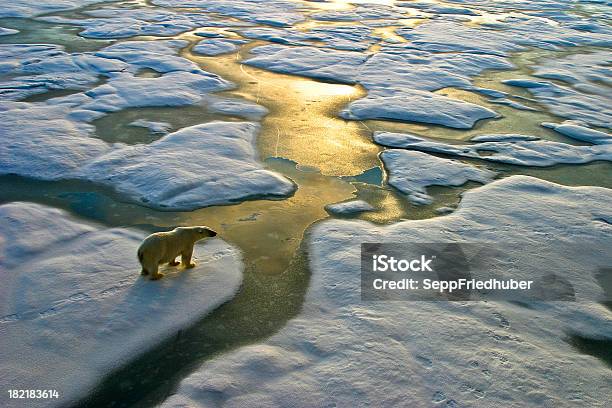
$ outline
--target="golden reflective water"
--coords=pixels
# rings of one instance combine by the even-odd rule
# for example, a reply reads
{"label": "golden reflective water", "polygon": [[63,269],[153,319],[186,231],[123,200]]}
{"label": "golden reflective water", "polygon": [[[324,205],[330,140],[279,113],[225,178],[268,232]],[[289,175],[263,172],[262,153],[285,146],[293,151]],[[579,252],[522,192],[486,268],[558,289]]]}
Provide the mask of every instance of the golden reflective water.
{"label": "golden reflective water", "polygon": [[262,132],[258,139],[258,148],[262,158],[281,157],[297,162],[301,165],[318,169],[325,175],[356,175],[369,168],[379,165],[377,154],[381,149],[371,142],[369,131],[358,122],[343,120],[337,117],[337,112],[352,100],[365,96],[365,91],[360,87],[320,82],[298,77],[274,73],[241,64],[240,62],[252,47],[262,44],[255,42],[235,54],[216,57],[204,57],[196,55],[186,49],[182,55],[196,62],[206,70],[217,73],[241,86],[238,89],[220,94],[248,99],[267,107],[270,112],[262,121]]}

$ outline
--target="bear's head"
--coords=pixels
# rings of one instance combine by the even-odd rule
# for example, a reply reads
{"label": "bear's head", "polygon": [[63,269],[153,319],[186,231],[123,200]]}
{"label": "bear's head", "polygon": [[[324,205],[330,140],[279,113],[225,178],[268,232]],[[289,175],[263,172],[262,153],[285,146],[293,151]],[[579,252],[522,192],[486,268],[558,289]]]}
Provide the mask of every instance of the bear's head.
{"label": "bear's head", "polygon": [[188,227],[179,227],[175,228],[174,232],[181,235],[188,236],[190,240],[197,241],[209,237],[213,237],[217,235],[217,232],[205,226],[190,226]]}
{"label": "bear's head", "polygon": [[201,238],[208,237],[213,237],[217,235],[217,232],[205,226],[196,226],[198,227],[194,227],[196,233],[203,237]]}

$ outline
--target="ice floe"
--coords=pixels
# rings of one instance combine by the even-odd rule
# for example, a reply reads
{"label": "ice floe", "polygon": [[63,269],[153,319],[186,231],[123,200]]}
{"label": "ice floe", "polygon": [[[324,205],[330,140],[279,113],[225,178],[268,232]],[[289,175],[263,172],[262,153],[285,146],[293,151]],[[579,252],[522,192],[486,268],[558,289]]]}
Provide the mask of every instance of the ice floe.
{"label": "ice floe", "polygon": [[470,76],[476,75],[485,69],[506,69],[513,66],[502,58],[495,56],[471,54],[437,55],[426,52],[415,51],[408,54],[401,54],[406,48],[389,46],[384,53],[378,53],[370,57],[356,52],[328,50],[312,47],[291,47],[280,45],[268,45],[254,48],[251,52],[255,55],[244,63],[274,71],[346,83],[361,83],[368,91],[368,96],[353,102],[340,114],[344,118],[357,120],[368,119],[386,119],[412,121],[436,124],[457,128],[471,128],[477,120],[498,116],[495,112],[487,108],[466,102],[427,92],[450,86],[471,88]]}
{"label": "ice floe", "polygon": [[478,15],[479,13],[471,9],[464,7],[454,6],[442,4],[438,4],[433,2],[426,2],[412,1],[414,2],[401,3],[397,4],[400,6],[404,6],[421,10],[431,14],[443,14],[468,15],[472,16],[474,15]]}
{"label": "ice floe", "polygon": [[283,28],[257,27],[240,30],[240,34],[245,37],[273,42],[286,45],[317,46],[319,42],[321,47],[327,47],[340,50],[359,51],[365,51],[378,40],[371,33],[371,28],[361,25],[355,25],[351,26],[314,27],[306,31],[293,28]]}
{"label": "ice floe", "polygon": [[167,7],[200,8],[203,10],[220,14],[226,16],[233,17],[244,21],[274,26],[289,26],[304,21],[305,17],[300,10],[300,4],[295,2],[284,0],[273,0],[267,1],[251,0],[153,0],[152,3],[159,6]]}
{"label": "ice floe", "polygon": [[455,160],[440,158],[423,152],[393,149],[382,152],[380,156],[388,173],[388,184],[396,188],[408,196],[409,200],[416,204],[429,204],[434,201],[427,193],[426,188],[433,185],[444,186],[460,186],[470,181],[482,183],[488,183],[495,177],[496,173],[492,171]]}
{"label": "ice floe", "polygon": [[612,84],[612,71],[609,66],[612,62],[612,58],[609,51],[600,50],[588,53],[580,53],[572,54],[559,58],[549,58],[537,64],[534,68],[534,77],[564,82],[565,84],[555,83],[543,80],[536,81],[519,79],[504,81],[507,85],[527,88],[539,101],[545,105],[554,113],[563,117],[582,121],[594,126],[612,128],[612,117],[609,107],[612,103],[609,88]]}
{"label": "ice floe", "polygon": [[194,73],[200,73],[204,72],[193,62],[177,55],[181,49],[185,48],[189,43],[183,40],[159,40],[155,41],[129,41],[116,43],[102,49],[93,55],[111,60],[116,59],[129,64],[128,69],[131,73],[144,68],[152,69],[160,73],[167,73],[175,71],[182,71]]}
{"label": "ice floe", "polygon": [[234,87],[231,83],[215,75],[205,75],[198,73],[175,71],[153,78],[139,77],[127,72],[119,73],[108,79],[105,84],[91,89],[84,93],[74,94],[66,97],[56,98],[48,103],[53,104],[61,104],[75,108],[103,112],[112,112],[131,107],[180,106],[196,105],[206,101],[208,93]]}
{"label": "ice floe", "polygon": [[230,39],[226,39],[210,38],[199,41],[192,49],[193,53],[209,56],[214,56],[232,52],[238,50],[240,45],[246,41],[242,40]]}
{"label": "ice floe", "polygon": [[101,76],[108,76],[126,69],[129,66],[120,60],[99,58],[91,54],[70,54],[63,51],[62,47],[56,45],[36,44],[0,44],[0,73],[9,76],[5,79],[0,81],[0,96],[5,100],[19,100],[36,94],[59,89],[69,89],[82,90],[87,89],[95,84]]}
{"label": "ice floe", "polygon": [[583,92],[574,87],[559,85],[551,82],[518,79],[501,81],[507,85],[525,88],[534,95],[536,99],[547,107],[550,111],[558,116],[565,118],[582,121],[590,125],[612,129],[612,113],[609,108],[612,103],[612,98],[606,95],[602,95],[600,89],[596,93],[590,92]]}
{"label": "ice floe", "polygon": [[366,97],[353,102],[345,109],[341,111],[340,116],[347,119],[386,119],[430,123],[454,128],[467,129],[472,128],[476,121],[497,116],[495,112],[487,108],[474,104],[457,100],[425,91],[411,90],[405,90],[397,95],[381,95],[377,92],[372,92]]}
{"label": "ice floe", "polygon": [[69,108],[59,106],[51,107],[41,104],[32,104],[16,102],[0,102],[0,174],[13,174],[29,177],[52,180],[61,178],[74,173],[87,162],[109,151],[111,147],[101,140],[91,137],[93,126],[84,123],[71,120],[69,116],[71,112]]}
{"label": "ice floe", "polygon": [[596,52],[571,54],[561,58],[550,58],[545,60],[537,65],[533,73],[534,76],[547,79],[558,80],[572,84],[583,84],[595,82],[612,86],[612,70],[610,66],[612,63],[612,54],[607,50],[594,51]]}
{"label": "ice floe", "polygon": [[[428,220],[400,222],[391,226],[377,226],[361,221],[330,220],[315,226],[309,242],[312,276],[301,314],[263,344],[249,345],[214,358],[182,382],[176,393],[166,400],[163,407],[246,406],[272,407],[277,406],[417,406],[442,404],[447,407],[516,405],[521,406],[547,405],[572,408],[575,404],[605,407],[601,392],[608,386],[609,369],[603,361],[575,350],[567,339],[571,335],[599,338],[610,336],[609,310],[595,300],[603,298],[603,291],[593,275],[610,262],[612,190],[596,187],[565,187],[526,176],[513,176],[465,193],[462,203],[453,214]],[[593,301],[520,304],[504,302],[364,302],[360,297],[360,244],[364,242],[455,242],[459,241],[492,243],[501,247],[498,268],[512,268],[513,277],[530,276],[534,269],[560,274],[572,282],[578,294]],[[590,249],[570,244],[578,239]]]}
{"label": "ice floe", "polygon": [[501,98],[497,99],[492,99],[488,101],[491,103],[498,104],[508,106],[514,108],[514,109],[530,111],[535,111],[539,110],[534,108],[510,99],[504,98]]}
{"label": "ice floe", "polygon": [[331,80],[350,84],[358,82],[354,72],[368,57],[364,54],[356,52],[331,50],[312,47],[291,47],[279,45],[265,45],[250,50],[254,57],[245,60],[246,64],[277,72],[301,75],[317,79]]}
{"label": "ice floe", "polygon": [[384,146],[477,159],[493,162],[507,163],[515,165],[544,167],[559,164],[580,164],[600,160],[612,161],[612,144],[600,144],[589,146],[578,146],[565,143],[542,140],[524,135],[481,135],[471,140],[477,143],[467,144],[449,144],[441,142],[430,141],[414,135],[388,132],[375,132],[373,140]]}
{"label": "ice floe", "polygon": [[[192,62],[175,54],[186,45],[185,41],[167,40],[163,41],[138,41],[115,44],[95,53],[69,54],[57,46],[37,45],[1,45],[0,51],[6,58],[0,66],[1,71],[10,74],[9,79],[1,84],[1,93],[4,99],[22,99],[27,96],[55,89],[77,89],[82,91],[49,99],[45,103],[0,102],[1,129],[3,137],[0,141],[0,174],[13,174],[45,180],[73,179],[93,181],[106,185],[126,195],[130,199],[156,208],[183,209],[189,210],[209,205],[229,203],[252,197],[276,197],[290,195],[295,188],[292,182],[263,168],[255,159],[254,139],[259,127],[251,123],[225,123],[221,122],[184,129],[169,135],[149,146],[110,145],[94,137],[93,127],[88,123],[109,113],[129,108],[200,105],[211,112],[257,120],[268,112],[264,107],[242,99],[216,96],[210,93],[230,88],[234,85],[218,76],[204,71]],[[152,69],[160,74],[152,78],[137,75],[142,69]],[[190,160],[185,160],[185,152],[189,153]]]}
{"label": "ice floe", "polygon": [[[94,53],[66,53],[57,45],[0,45],[0,54],[6,59],[0,66],[0,72],[11,74],[11,78],[0,83],[1,95],[6,99],[22,99],[27,96],[56,89],[88,90],[89,91],[54,99],[53,103],[70,105],[74,108],[104,111],[113,111],[129,107],[160,106],[177,106],[200,103],[208,93],[231,88],[233,84],[214,74],[201,70],[195,63],[176,55],[181,48],[187,45],[186,41],[169,40],[165,41],[138,41],[115,44]],[[151,69],[159,73],[158,77],[147,78],[137,76],[141,69]],[[101,85],[93,87],[102,78],[107,78]]]}
{"label": "ice floe", "polygon": [[69,119],[70,109],[63,106],[49,107],[45,105],[3,101],[0,105],[0,132],[4,135],[0,140],[0,174],[13,174],[45,180],[73,179],[92,181],[112,188],[131,200],[156,208],[183,210],[189,210],[217,204],[226,204],[254,197],[278,197],[290,195],[296,188],[291,181],[262,167],[256,160],[254,142],[259,128],[257,124],[246,122],[215,122],[189,127],[167,135],[149,145],[128,146],[120,144],[110,145],[92,136],[92,126]]}
{"label": "ice floe", "polygon": [[397,29],[397,33],[410,41],[410,46],[417,49],[434,52],[461,52],[482,53],[494,55],[507,55],[511,52],[523,50],[527,47],[536,47],[544,49],[559,50],[563,47],[584,46],[597,46],[608,47],[612,45],[612,36],[608,33],[594,33],[576,30],[538,19],[525,16],[521,18],[509,18],[503,21],[478,27],[472,27],[456,21],[442,20],[431,20],[412,28],[405,27]]}
{"label": "ice floe", "polygon": [[[63,51],[58,45],[0,45],[0,55],[6,59],[0,64],[0,71],[12,75],[0,84],[0,95],[5,99],[20,100],[30,96],[54,90],[70,89],[85,91],[51,99],[46,102],[51,105],[61,105],[72,108],[71,118],[89,122],[106,113],[128,108],[160,106],[204,105],[211,111],[251,119],[259,119],[268,112],[264,107],[245,100],[215,96],[210,93],[233,88],[233,84],[214,74],[204,71],[191,61],[176,54],[189,43],[179,40],[163,40],[159,41],[134,41],[114,44],[94,53],[70,54]],[[159,75],[149,77],[140,76],[140,71],[152,70]]]}
{"label": "ice floe", "polygon": [[330,204],[325,207],[326,211],[332,214],[343,215],[348,215],[360,213],[362,212],[373,211],[375,208],[364,200],[353,200],[334,204]]}
{"label": "ice floe", "polygon": [[213,122],[181,129],[147,145],[123,146],[88,163],[80,169],[78,177],[106,185],[136,201],[142,202],[149,206],[179,210],[190,210],[212,205],[225,204],[255,197],[283,197],[293,193],[295,186],[291,181],[273,172],[266,170],[256,160],[255,139],[259,129],[258,124],[247,122]]}
{"label": "ice floe", "polygon": [[106,0],[20,0],[18,1],[5,2],[0,10],[0,18],[7,17],[31,17],[43,14],[55,12],[71,10],[97,3],[101,3]]}
{"label": "ice floe", "polygon": [[546,122],[541,125],[547,128],[550,128],[559,133],[576,140],[583,141],[595,144],[599,144],[612,143],[612,135],[600,131],[594,130],[582,125],[582,124],[571,121],[566,121],[559,124]]}
{"label": "ice floe", "polygon": [[163,122],[150,121],[142,119],[139,119],[129,123],[129,126],[147,128],[151,133],[162,134],[168,134],[172,127],[171,123]]}
{"label": "ice floe", "polygon": [[259,120],[268,113],[268,109],[263,106],[250,101],[236,98],[220,97],[213,95],[208,95],[205,99],[206,103],[206,107],[209,112],[218,113],[231,116],[237,116],[251,120]]}
{"label": "ice floe", "polygon": [[[76,25],[85,28],[78,34],[84,38],[103,39],[110,39],[127,38],[137,36],[173,36],[203,26],[216,26],[222,24],[217,20],[213,19],[205,13],[197,12],[180,12],[149,7],[145,8],[119,8],[108,7],[85,11],[84,14],[94,18],[71,18],[55,15],[38,17],[39,20],[56,23]],[[232,25],[226,21],[225,26]]]}
{"label": "ice floe", "polygon": [[[196,267],[192,269],[167,268],[164,279],[155,282],[141,278],[136,251],[145,234],[139,231],[88,224],[57,209],[36,204],[16,202],[0,206],[0,240],[3,244],[0,260],[1,295],[0,314],[0,347],[3,355],[0,367],[0,381],[17,389],[30,389],[34,383],[40,389],[55,389],[59,391],[59,399],[30,401],[28,406],[66,406],[85,396],[106,374],[185,328],[233,297],[241,284],[243,268],[240,251],[217,238],[204,241],[195,246]],[[12,405],[6,392],[0,395],[0,404],[7,407]]]}
{"label": "ice floe", "polygon": [[370,20],[396,20],[408,17],[403,10],[382,5],[378,5],[374,6],[373,4],[368,7],[364,6],[359,6],[346,10],[333,10],[323,11],[311,14],[310,17],[315,20],[324,21],[353,21],[366,23]]}
{"label": "ice floe", "polygon": [[251,52],[254,56],[244,63],[273,71],[347,83],[360,83],[370,91],[377,90],[379,95],[402,95],[414,89],[431,91],[449,87],[471,87],[470,78],[487,69],[512,69],[513,65],[501,57],[491,55],[467,54],[437,54],[409,49],[402,45],[386,45],[381,52],[368,56],[363,53],[322,49],[308,46],[292,47],[277,45],[255,47]]}
{"label": "ice floe", "polygon": [[3,36],[17,34],[19,31],[15,29],[0,27],[0,36]]}

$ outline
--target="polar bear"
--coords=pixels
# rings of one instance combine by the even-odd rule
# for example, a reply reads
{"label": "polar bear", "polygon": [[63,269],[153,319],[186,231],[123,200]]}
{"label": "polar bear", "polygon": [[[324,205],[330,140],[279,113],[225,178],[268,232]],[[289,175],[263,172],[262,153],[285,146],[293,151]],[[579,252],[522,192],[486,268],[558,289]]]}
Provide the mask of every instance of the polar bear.
{"label": "polar bear", "polygon": [[195,266],[191,261],[194,244],[200,240],[209,237],[213,237],[218,234],[211,229],[205,226],[196,226],[192,227],[178,227],[171,231],[154,233],[145,238],[138,249],[138,258],[142,266],[141,275],[151,275],[151,280],[156,280],[161,278],[164,274],[158,272],[158,268],[160,264],[167,263],[172,266],[178,265],[177,256],[181,255],[182,265],[186,268],[191,268]]}

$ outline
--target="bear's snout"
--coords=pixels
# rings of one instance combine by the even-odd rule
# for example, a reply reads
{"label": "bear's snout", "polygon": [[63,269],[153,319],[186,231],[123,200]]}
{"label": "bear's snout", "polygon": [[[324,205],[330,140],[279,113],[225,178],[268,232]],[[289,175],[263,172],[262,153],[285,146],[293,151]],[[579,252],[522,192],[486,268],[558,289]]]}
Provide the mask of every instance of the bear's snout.
{"label": "bear's snout", "polygon": [[217,232],[212,230],[210,230],[210,234],[212,234],[209,236],[213,237],[217,236]]}

